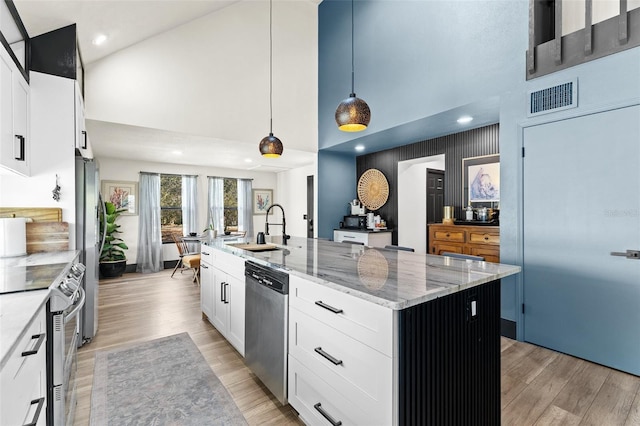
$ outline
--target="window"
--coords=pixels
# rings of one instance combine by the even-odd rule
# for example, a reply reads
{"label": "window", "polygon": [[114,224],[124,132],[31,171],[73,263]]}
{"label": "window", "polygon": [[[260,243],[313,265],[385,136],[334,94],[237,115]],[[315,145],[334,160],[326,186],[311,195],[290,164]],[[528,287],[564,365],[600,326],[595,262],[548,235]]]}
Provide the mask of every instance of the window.
{"label": "window", "polygon": [[224,225],[226,230],[229,227],[238,227],[238,196],[237,185],[238,187],[237,179],[228,178],[224,178]]}
{"label": "window", "polygon": [[160,181],[160,196],[162,243],[173,243],[172,234],[177,234],[182,235],[183,231],[182,208],[182,176],[178,175],[171,175],[161,174]]}

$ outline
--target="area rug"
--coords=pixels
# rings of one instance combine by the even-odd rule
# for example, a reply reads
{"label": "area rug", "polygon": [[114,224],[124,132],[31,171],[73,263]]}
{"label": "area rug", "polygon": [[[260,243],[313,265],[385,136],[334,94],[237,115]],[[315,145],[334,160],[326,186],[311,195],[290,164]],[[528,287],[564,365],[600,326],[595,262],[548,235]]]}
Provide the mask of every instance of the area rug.
{"label": "area rug", "polygon": [[193,425],[247,425],[246,421],[225,388],[209,366],[187,332],[113,350],[97,352],[95,357],[94,380],[91,402],[91,426],[160,425],[182,426]]}

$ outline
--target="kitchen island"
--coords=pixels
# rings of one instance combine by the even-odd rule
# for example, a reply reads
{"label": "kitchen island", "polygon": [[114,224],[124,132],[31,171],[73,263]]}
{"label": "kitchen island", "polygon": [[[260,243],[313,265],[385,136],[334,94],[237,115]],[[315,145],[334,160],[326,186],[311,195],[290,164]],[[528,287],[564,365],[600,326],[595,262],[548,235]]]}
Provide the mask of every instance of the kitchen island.
{"label": "kitchen island", "polygon": [[[292,238],[287,246],[277,245],[274,250],[254,252],[241,249],[220,241],[207,243],[213,250],[288,272],[290,279],[289,310],[289,401],[307,424],[419,424],[423,425],[468,424],[500,424],[500,278],[518,273],[521,267],[388,250],[321,240]],[[270,237],[271,242],[278,244],[281,237]]]}

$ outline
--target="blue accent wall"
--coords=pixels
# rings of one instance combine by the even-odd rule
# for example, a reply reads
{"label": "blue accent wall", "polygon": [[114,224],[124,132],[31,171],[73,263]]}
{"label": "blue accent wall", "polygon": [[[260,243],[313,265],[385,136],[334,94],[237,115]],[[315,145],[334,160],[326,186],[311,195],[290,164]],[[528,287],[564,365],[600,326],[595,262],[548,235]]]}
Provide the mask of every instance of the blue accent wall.
{"label": "blue accent wall", "polygon": [[357,198],[356,181],[356,165],[355,156],[326,150],[318,152],[318,212],[317,229],[319,238],[333,239],[333,229],[338,228],[343,216],[349,214],[350,210],[347,204],[352,199]]}
{"label": "blue accent wall", "polygon": [[[475,128],[500,121],[501,183],[501,262],[522,265],[522,132],[524,127],[562,118],[588,114],[640,102],[640,48],[635,48],[526,82],[526,56],[528,45],[528,0],[428,1],[355,0],[355,92],[371,107],[371,122],[369,128],[357,134],[339,132],[334,120],[335,107],[351,90],[351,28],[350,1],[324,0],[319,6],[319,80],[318,127],[319,162],[318,179],[319,214],[318,223],[320,235],[325,237],[341,216],[339,205],[354,197],[356,183],[355,166],[348,167],[349,156],[342,158],[325,151],[351,152],[355,143],[369,144],[376,150],[398,146],[457,132],[445,123],[452,113],[473,107]],[[527,118],[528,91],[541,89],[578,77],[579,108],[533,118]],[[518,322],[518,337],[522,338],[522,316],[523,284],[521,275],[502,280],[502,318]],[[334,166],[349,170],[353,185],[340,189]],[[496,108],[497,119],[490,113]]]}

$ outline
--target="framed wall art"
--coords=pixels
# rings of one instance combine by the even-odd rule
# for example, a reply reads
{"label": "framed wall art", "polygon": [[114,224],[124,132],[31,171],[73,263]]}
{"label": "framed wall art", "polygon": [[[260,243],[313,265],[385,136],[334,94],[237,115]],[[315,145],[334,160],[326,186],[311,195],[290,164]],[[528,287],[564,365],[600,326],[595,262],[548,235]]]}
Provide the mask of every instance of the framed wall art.
{"label": "framed wall art", "polygon": [[117,209],[126,209],[126,211],[121,214],[125,215],[138,215],[137,203],[138,183],[133,181],[113,181],[103,180],[101,193],[104,201],[108,201],[113,203]]}
{"label": "framed wall art", "polygon": [[273,191],[270,189],[252,189],[253,211],[253,215],[265,214],[268,209],[273,203]]}
{"label": "framed wall art", "polygon": [[492,206],[500,202],[500,167],[499,154],[466,158],[463,159],[462,176],[464,199],[464,206],[470,205],[474,204],[478,206]]}

